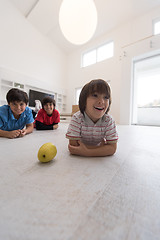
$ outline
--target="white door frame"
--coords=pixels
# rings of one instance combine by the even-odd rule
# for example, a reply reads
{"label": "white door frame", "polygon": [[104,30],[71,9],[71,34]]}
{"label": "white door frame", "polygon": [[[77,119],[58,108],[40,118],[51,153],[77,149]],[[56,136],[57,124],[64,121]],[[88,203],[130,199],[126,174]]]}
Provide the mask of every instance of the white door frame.
{"label": "white door frame", "polygon": [[156,35],[138,42],[122,48],[123,59],[122,60],[122,72],[121,81],[120,102],[120,124],[130,125],[132,123],[133,99],[133,78],[134,70],[133,72],[134,62],[147,57],[152,56],[156,54],[160,54],[160,35]]}
{"label": "white door frame", "polygon": [[151,59],[158,56],[159,58],[160,54],[160,51],[158,50],[154,51],[156,52],[151,52],[147,57],[143,56],[139,56],[139,58],[134,60],[133,61],[133,72],[132,74],[133,78],[133,82],[132,87],[133,85],[132,92],[132,107],[131,120],[131,124],[138,124],[137,119],[137,115],[138,117],[137,112],[137,79],[136,64],[139,62],[144,61],[148,59]]}

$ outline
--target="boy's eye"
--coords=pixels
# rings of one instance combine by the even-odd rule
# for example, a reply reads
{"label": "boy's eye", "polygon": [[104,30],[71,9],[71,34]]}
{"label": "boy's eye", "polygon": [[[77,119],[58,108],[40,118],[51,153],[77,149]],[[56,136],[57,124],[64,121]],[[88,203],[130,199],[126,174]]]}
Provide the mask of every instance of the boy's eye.
{"label": "boy's eye", "polygon": [[98,96],[98,95],[96,93],[91,96],[96,97]]}
{"label": "boy's eye", "polygon": [[108,99],[110,99],[106,96],[103,98]]}

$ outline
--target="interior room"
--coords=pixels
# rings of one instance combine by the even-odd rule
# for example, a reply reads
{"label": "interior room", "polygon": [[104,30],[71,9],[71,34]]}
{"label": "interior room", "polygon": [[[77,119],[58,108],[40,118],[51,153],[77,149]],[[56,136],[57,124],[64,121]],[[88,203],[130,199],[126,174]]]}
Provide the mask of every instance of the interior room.
{"label": "interior room", "polygon": [[[159,95],[160,75],[160,0],[93,0],[97,13],[97,24],[94,32],[90,38],[82,44],[75,44],[69,41],[62,32],[59,20],[60,8],[63,0],[0,0],[0,106],[7,104],[6,95],[10,88],[17,88],[25,91],[29,97],[29,107],[34,110],[34,97],[48,95],[54,97],[56,104],[56,108],[60,114],[60,121],[58,129],[54,130],[39,131],[34,129],[32,133],[22,138],[9,139],[0,137],[1,166],[0,171],[0,239],[11,240],[83,240],[120,240],[158,240],[160,235],[160,161],[160,150],[159,146],[160,128],[160,99]],[[66,133],[73,114],[79,110],[78,104],[81,88],[92,79],[103,79],[108,83],[111,89],[112,102],[109,113],[115,121],[117,127],[118,137],[117,150],[114,155],[105,157],[87,157],[72,155],[68,149],[68,141]],[[37,153],[42,144],[51,142],[57,147],[57,153],[54,159],[47,163],[42,163],[38,160]]]}

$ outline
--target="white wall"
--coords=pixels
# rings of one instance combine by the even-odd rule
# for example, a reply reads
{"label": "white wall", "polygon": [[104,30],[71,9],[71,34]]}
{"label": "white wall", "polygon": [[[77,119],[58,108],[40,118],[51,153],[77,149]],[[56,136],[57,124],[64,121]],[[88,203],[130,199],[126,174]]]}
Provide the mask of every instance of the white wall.
{"label": "white wall", "polygon": [[[19,12],[8,0],[0,0],[0,68],[8,69],[28,76],[36,80],[35,82],[36,86],[39,85],[54,91],[59,92],[67,93],[67,112],[71,112],[72,104],[75,104],[75,88],[81,87],[91,79],[102,78],[106,80],[110,80],[110,84],[112,89],[112,101],[111,112],[117,123],[129,124],[131,87],[131,61],[133,56],[129,56],[129,60],[123,58],[123,51],[129,52],[129,46],[136,46],[135,42],[152,35],[152,19],[160,17],[160,8],[158,8],[153,11],[118,28],[90,42],[66,58],[66,55],[55,45],[37,31]],[[115,53],[114,58],[106,60],[100,63],[84,68],[80,68],[81,56],[81,52],[95,47],[109,40],[113,40],[115,44]],[[149,47],[143,46],[143,41],[142,41],[137,52],[135,52],[135,55],[142,54],[151,50]]]}
{"label": "white wall", "polygon": [[[155,10],[130,22],[99,38],[94,41],[90,42],[79,50],[75,52],[69,56],[68,67],[68,110],[70,113],[72,104],[75,104],[75,88],[80,87],[92,79],[101,78],[106,80],[110,80],[110,83],[112,91],[112,104],[110,112],[115,119],[117,123],[125,124],[129,124],[130,117],[130,113],[131,81],[131,64],[132,58],[129,58],[129,66],[130,68],[127,72],[124,63],[123,51],[126,50],[127,45],[134,46],[140,39],[142,43],[139,49],[140,51],[135,52],[135,55],[131,56],[133,57],[137,54],[141,54],[155,49],[149,49],[149,47],[143,46],[143,39],[147,38],[147,37],[152,35],[152,20],[155,18],[160,17],[160,8],[156,8]],[[81,56],[82,52],[93,48],[109,40],[113,40],[115,45],[115,54],[113,58],[104,61],[88,67],[84,68],[80,68]]]}
{"label": "white wall", "polygon": [[21,14],[8,0],[0,0],[0,67],[14,71],[31,77],[38,80],[34,83],[37,85],[37,81],[41,83],[41,87],[43,85],[53,91],[58,91],[65,90],[66,86],[66,57],[63,53],[57,46],[52,43],[45,37],[40,34]]}

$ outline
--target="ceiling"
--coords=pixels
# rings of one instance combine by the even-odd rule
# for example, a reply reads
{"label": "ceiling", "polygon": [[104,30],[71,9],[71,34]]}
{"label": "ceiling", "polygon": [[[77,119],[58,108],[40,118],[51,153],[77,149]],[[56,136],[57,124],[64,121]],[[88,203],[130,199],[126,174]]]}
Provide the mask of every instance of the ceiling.
{"label": "ceiling", "polygon": [[[59,25],[58,19],[59,15],[59,11],[62,0],[9,0],[26,18],[29,22],[35,26],[41,33],[45,35],[49,38],[67,54],[68,54],[75,50],[81,46],[74,45],[70,43],[66,40],[61,32]],[[160,6],[160,0],[94,0],[97,9],[98,15],[98,23],[96,31],[92,39],[96,38],[117,27],[133,19],[146,13],[159,6]]]}

